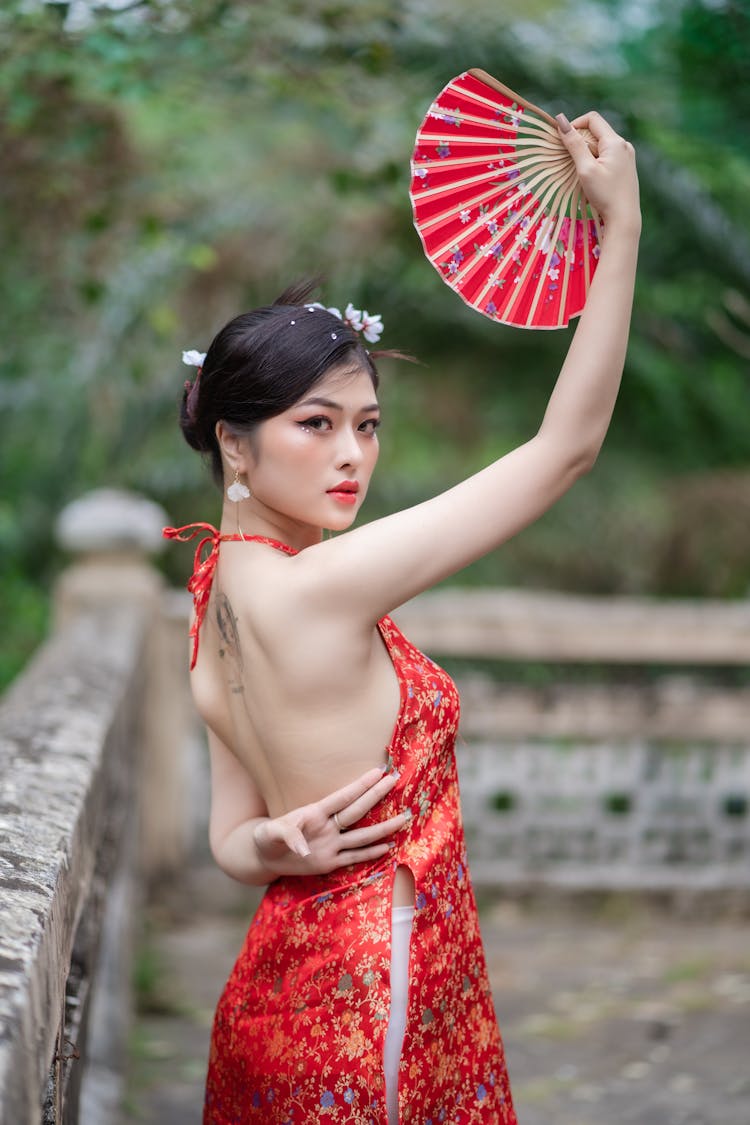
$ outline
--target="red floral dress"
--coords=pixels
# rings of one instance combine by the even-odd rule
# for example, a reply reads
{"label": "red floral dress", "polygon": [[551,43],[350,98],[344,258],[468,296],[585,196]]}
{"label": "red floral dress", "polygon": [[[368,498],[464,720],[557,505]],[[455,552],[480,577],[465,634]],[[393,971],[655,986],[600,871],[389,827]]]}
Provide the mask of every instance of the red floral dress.
{"label": "red floral dress", "polygon": [[[391,856],[317,876],[279,878],[268,887],[217,1007],[212,1034],[203,1125],[242,1125],[246,1122],[298,1125],[312,1121],[387,1125],[382,1049],[388,1020],[392,893],[396,866],[409,866],[417,886],[410,952],[407,1024],[399,1072],[399,1121],[418,1125],[516,1125],[501,1039],[497,1025],[480,936],[477,909],[467,867],[454,748],[459,716],[458,694],[451,678],[405,638],[388,616],[378,624],[400,684],[400,708],[388,750],[390,763],[401,772],[398,784],[362,823],[380,820],[406,809],[411,814]],[[217,555],[220,537],[216,532],[211,553]]]}

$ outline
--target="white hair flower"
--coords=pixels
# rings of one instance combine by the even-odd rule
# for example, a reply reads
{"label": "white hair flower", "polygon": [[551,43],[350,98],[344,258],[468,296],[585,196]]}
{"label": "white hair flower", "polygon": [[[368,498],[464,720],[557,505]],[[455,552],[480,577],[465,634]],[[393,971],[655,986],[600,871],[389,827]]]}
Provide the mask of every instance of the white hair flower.
{"label": "white hair flower", "polygon": [[362,314],[360,310],[355,309],[351,301],[346,307],[343,319],[355,331],[360,332],[363,326],[362,321]]}
{"label": "white hair flower", "polygon": [[383,331],[383,324],[381,315],[371,315],[366,311],[356,309],[351,302],[346,305],[343,315],[338,307],[327,307],[318,302],[305,304],[307,310],[324,309],[341,320],[358,333],[362,333],[366,342],[373,343],[378,341]]}
{"label": "white hair flower", "polygon": [[202,367],[207,353],[201,353],[196,350],[188,350],[182,352],[182,361],[185,365],[198,367]]}
{"label": "white hair flower", "polygon": [[383,330],[383,324],[381,315],[370,315],[366,310],[361,313],[362,330],[365,340],[370,343],[375,343],[379,340]]}

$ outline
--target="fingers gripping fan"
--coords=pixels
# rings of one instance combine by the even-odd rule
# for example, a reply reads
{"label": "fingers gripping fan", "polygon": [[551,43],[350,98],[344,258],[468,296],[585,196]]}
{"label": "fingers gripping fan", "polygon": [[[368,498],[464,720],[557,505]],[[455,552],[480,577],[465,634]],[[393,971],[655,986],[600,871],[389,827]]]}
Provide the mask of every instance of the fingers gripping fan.
{"label": "fingers gripping fan", "polygon": [[[415,223],[427,256],[443,278],[472,308],[501,323],[530,328],[560,328],[582,311],[599,256],[601,219],[584,195],[573,161],[560,138],[555,120],[481,70],[470,70],[454,78],[438,95],[418,131],[412,162],[411,196]],[[594,152],[596,146],[588,130],[581,130]]]}

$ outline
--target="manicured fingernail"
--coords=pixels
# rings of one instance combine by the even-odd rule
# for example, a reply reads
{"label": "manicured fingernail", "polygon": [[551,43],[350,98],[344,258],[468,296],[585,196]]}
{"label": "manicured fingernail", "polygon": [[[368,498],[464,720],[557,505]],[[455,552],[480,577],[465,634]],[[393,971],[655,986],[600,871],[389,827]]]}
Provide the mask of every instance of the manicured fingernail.
{"label": "manicured fingernail", "polygon": [[395,780],[399,780],[401,775],[399,770],[394,770],[391,775],[391,777]]}
{"label": "manicured fingernail", "polygon": [[560,131],[565,134],[571,131],[572,125],[564,113],[558,113],[556,117]]}

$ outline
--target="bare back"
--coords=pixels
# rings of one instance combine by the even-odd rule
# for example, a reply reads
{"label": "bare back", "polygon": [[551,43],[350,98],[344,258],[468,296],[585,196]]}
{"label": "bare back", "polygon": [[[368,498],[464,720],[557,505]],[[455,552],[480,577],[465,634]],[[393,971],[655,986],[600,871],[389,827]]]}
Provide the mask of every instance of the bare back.
{"label": "bare back", "polygon": [[376,626],[364,627],[361,620],[349,621],[345,615],[316,615],[314,608],[306,609],[290,584],[290,559],[272,546],[250,542],[227,542],[222,545],[206,615],[201,628],[199,659],[190,680],[200,717],[246,768],[272,816],[278,816],[301,804],[316,800],[373,766],[383,766],[399,707],[400,689],[387,649]]}

